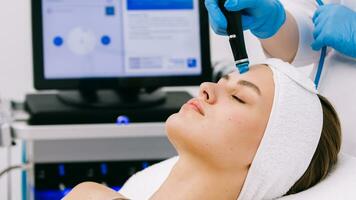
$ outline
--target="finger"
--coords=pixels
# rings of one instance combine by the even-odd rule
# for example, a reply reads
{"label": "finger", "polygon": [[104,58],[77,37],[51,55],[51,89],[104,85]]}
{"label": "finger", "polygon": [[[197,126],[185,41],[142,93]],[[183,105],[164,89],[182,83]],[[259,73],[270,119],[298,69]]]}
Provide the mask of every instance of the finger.
{"label": "finger", "polygon": [[321,14],[313,21],[314,25],[316,25],[322,22],[323,20],[324,22],[327,18],[327,15],[323,14]]}
{"label": "finger", "polygon": [[319,15],[313,22],[315,25],[316,26],[319,24],[326,24],[324,23],[331,20],[329,20],[330,18],[330,12],[326,11],[319,14]]}
{"label": "finger", "polygon": [[329,10],[330,12],[331,6],[329,5],[323,5],[325,6],[320,6],[315,12],[312,19],[314,23],[321,15],[328,15]]}
{"label": "finger", "polygon": [[208,10],[210,23],[215,33],[222,35],[226,35],[227,22],[225,17],[219,7],[216,0],[206,0],[205,3],[205,5],[207,9]]}
{"label": "finger", "polygon": [[255,4],[255,0],[227,0],[224,5],[227,10],[232,11],[239,11],[247,8],[251,8]]}
{"label": "finger", "polygon": [[254,23],[253,17],[246,15],[241,15],[242,19],[242,21],[243,29],[246,30],[250,29],[251,27]]}
{"label": "finger", "polygon": [[212,17],[209,16],[209,19],[210,25],[214,32],[219,35],[227,35],[226,27],[219,25],[218,25],[214,22],[214,18],[213,20]]}
{"label": "finger", "polygon": [[322,6],[318,8],[315,12],[312,19],[314,23],[315,21],[323,11],[325,6]]}
{"label": "finger", "polygon": [[322,20],[323,21],[319,20],[315,25],[315,26],[313,33],[313,38],[316,39],[326,27],[327,25],[328,20],[326,19]]}
{"label": "finger", "polygon": [[314,41],[311,46],[313,50],[318,51],[323,47],[326,46],[324,42],[324,38],[322,34],[318,36]]}

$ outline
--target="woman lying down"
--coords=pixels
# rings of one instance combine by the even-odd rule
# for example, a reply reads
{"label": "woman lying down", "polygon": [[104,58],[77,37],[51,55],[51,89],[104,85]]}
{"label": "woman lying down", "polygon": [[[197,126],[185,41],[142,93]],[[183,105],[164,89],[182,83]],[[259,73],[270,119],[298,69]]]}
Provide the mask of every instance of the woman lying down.
{"label": "woman lying down", "polygon": [[[323,180],[336,163],[341,141],[341,133],[339,121],[336,113],[328,101],[317,93],[311,80],[298,73],[294,67],[277,59],[268,59],[265,63],[253,66],[248,73],[241,75],[236,71],[224,77],[217,83],[203,83],[200,87],[200,93],[198,97],[191,100],[181,107],[179,112],[170,116],[166,122],[166,130],[168,138],[179,154],[179,159],[172,169],[168,177],[153,195],[148,199],[153,200],[248,200],[273,199],[305,190]],[[110,189],[95,183],[82,183],[75,187],[64,199],[96,199],[100,200],[129,199]]]}

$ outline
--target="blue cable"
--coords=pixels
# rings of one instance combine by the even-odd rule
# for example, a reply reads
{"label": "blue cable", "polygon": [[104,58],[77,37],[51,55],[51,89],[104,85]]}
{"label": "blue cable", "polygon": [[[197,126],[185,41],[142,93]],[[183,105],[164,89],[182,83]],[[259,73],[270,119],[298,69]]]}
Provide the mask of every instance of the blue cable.
{"label": "blue cable", "polygon": [[[328,47],[323,47],[321,51],[321,55],[320,57],[318,66],[314,82],[317,89],[318,89],[319,84],[321,76],[322,71],[324,64],[326,56],[327,48]],[[325,5],[324,4],[322,0],[316,0],[319,6]]]}
{"label": "blue cable", "polygon": [[324,4],[322,0],[316,0],[319,6],[323,6]]}
{"label": "blue cable", "polygon": [[326,56],[327,48],[328,47],[323,47],[321,51],[321,53],[318,66],[317,71],[314,82],[317,89],[318,89],[319,84],[321,76],[322,71],[324,64]]}

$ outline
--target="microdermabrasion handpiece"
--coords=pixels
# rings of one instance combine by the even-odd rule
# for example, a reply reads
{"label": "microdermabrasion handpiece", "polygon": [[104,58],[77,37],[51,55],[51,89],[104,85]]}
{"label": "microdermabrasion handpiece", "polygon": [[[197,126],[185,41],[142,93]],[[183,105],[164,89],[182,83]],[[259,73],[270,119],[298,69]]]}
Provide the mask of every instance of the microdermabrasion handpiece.
{"label": "microdermabrasion handpiece", "polygon": [[229,37],[229,40],[236,66],[241,74],[246,73],[249,69],[249,60],[247,54],[246,49],[243,32],[242,22],[241,15],[239,11],[233,12],[227,10],[224,6],[226,0],[219,0],[219,6],[221,10],[226,18],[227,22],[227,33]]}

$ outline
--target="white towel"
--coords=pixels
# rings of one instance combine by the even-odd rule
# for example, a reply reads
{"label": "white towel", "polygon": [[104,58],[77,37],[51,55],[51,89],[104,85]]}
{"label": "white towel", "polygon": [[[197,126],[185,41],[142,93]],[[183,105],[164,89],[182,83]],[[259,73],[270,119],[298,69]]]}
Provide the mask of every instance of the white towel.
{"label": "white towel", "polygon": [[[279,200],[334,200],[338,199],[347,200],[356,200],[356,194],[355,188],[356,184],[356,175],[355,171],[356,167],[356,158],[346,155],[341,154],[337,164],[332,172],[321,182],[309,189],[299,193],[279,198]],[[162,184],[177,161],[179,157],[174,157],[149,167],[137,173],[128,180],[120,191],[125,196],[135,200],[148,200]]]}
{"label": "white towel", "polygon": [[321,135],[323,119],[322,109],[320,101],[317,96],[317,92],[313,83],[309,78],[299,73],[296,68],[289,64],[277,59],[268,59],[262,64],[266,64],[272,68],[275,86],[275,92],[273,105],[269,120],[264,135],[250,168],[238,200],[252,200],[275,199],[284,195],[304,173],[308,167],[317,147]]}

